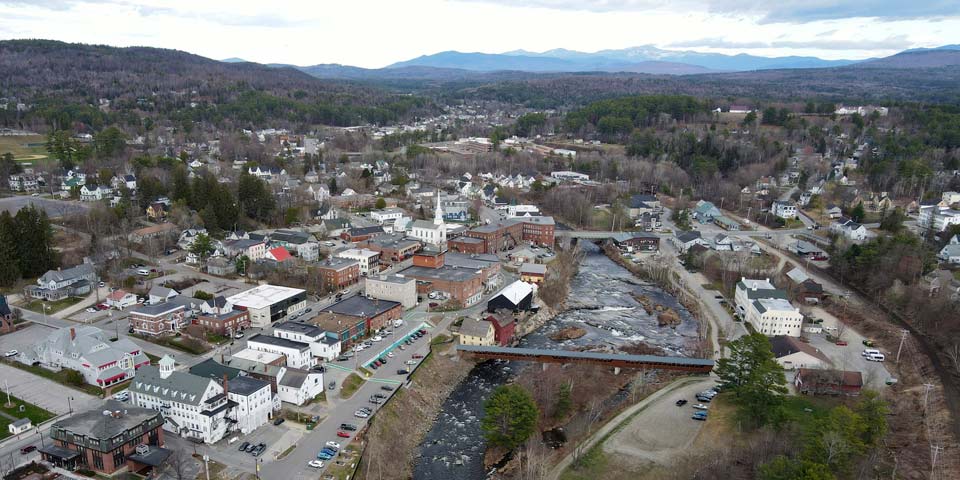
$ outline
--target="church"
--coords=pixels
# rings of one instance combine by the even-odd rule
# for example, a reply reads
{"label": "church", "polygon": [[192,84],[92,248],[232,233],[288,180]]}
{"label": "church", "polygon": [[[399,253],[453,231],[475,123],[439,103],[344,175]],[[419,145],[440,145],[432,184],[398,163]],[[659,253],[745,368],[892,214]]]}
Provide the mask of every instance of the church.
{"label": "church", "polygon": [[439,190],[436,196],[437,201],[434,214],[434,218],[432,222],[425,220],[418,220],[414,222],[409,236],[418,240],[426,245],[436,247],[441,250],[445,250],[447,238],[447,229],[443,219],[443,211],[440,202]]}

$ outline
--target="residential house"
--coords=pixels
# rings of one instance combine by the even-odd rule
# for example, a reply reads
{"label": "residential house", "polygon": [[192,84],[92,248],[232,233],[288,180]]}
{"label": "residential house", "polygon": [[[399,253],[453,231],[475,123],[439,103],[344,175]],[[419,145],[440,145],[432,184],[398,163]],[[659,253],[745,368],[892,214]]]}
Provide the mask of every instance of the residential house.
{"label": "residential house", "polygon": [[273,353],[285,356],[285,365],[290,368],[297,368],[308,369],[316,364],[311,352],[311,348],[309,344],[280,337],[270,336],[259,334],[250,338],[247,342],[248,348],[259,351]]}
{"label": "residential house", "polygon": [[268,261],[275,262],[278,264],[289,264],[294,262],[294,257],[283,247],[275,247],[277,248],[268,249],[261,261]]}
{"label": "residential house", "polygon": [[461,345],[467,345],[492,346],[496,344],[495,333],[492,323],[484,319],[478,319],[468,318],[463,320],[460,328],[457,334]]}
{"label": "residential house", "polygon": [[158,202],[153,202],[147,207],[146,212],[149,219],[153,221],[160,222],[165,221],[169,214],[171,208],[169,202],[164,202],[156,201]]}
{"label": "residential house", "polygon": [[780,218],[785,219],[795,219],[797,216],[797,207],[794,203],[779,201],[774,201],[772,207],[771,213]]}
{"label": "residential house", "polygon": [[701,223],[709,223],[713,222],[714,218],[721,216],[722,214],[718,208],[711,202],[703,200],[699,200],[693,210],[693,218],[697,220]]}
{"label": "residential house", "polygon": [[950,241],[950,242],[941,249],[938,255],[938,259],[943,262],[950,264],[960,264],[960,235],[955,235]]}
{"label": "residential house", "polygon": [[113,195],[113,189],[106,185],[89,184],[89,183],[82,186],[80,190],[80,200],[85,202],[98,201],[108,198]]}
{"label": "residential house", "polygon": [[240,256],[245,256],[251,261],[255,262],[265,257],[267,252],[267,244],[263,240],[245,239],[224,242],[223,246],[224,254],[231,259]]}
{"label": "residential house", "polygon": [[100,387],[107,387],[127,380],[135,375],[137,370],[151,362],[138,345],[123,337],[115,341],[102,330],[91,326],[77,326],[55,330],[44,339],[16,357],[19,362],[29,365],[37,363],[50,370],[70,369],[80,372],[88,384]]}
{"label": "residential house", "polygon": [[137,181],[135,176],[131,174],[127,174],[123,175],[115,175],[111,180],[111,186],[113,190],[120,190],[121,188],[125,188],[130,191],[136,191],[137,187]]}
{"label": "residential house", "polygon": [[841,207],[834,205],[828,205],[825,210],[825,214],[832,219],[838,219],[842,217],[843,213]]}
{"label": "residential house", "polygon": [[89,294],[92,290],[94,283],[99,280],[93,265],[88,262],[77,266],[63,270],[49,270],[44,275],[37,279],[37,285],[25,288],[29,297],[53,301],[60,300],[69,296],[83,296]]}
{"label": "residential house", "polygon": [[167,237],[172,237],[177,229],[178,229],[176,225],[171,223],[164,223],[135,230],[128,235],[128,238],[131,242],[141,244],[145,241],[152,239]]}
{"label": "residential house", "polygon": [[281,401],[299,406],[314,398],[324,391],[323,378],[322,373],[316,371],[291,368],[286,368],[283,374],[278,380],[278,395]]}
{"label": "residential house", "polygon": [[206,266],[208,274],[219,276],[230,276],[236,274],[236,263],[228,259],[221,257],[217,257],[209,260]]}
{"label": "residential house", "polygon": [[106,299],[106,304],[109,306],[118,310],[122,310],[129,306],[137,305],[137,295],[128,292],[122,289],[117,289],[108,295]]}
{"label": "residential house", "polygon": [[854,242],[862,242],[868,237],[868,230],[861,224],[846,217],[841,217],[829,226],[830,231],[846,238]]}
{"label": "residential house", "polygon": [[319,257],[319,245],[310,233],[288,230],[277,230],[270,235],[271,243],[281,246],[304,261],[309,262],[317,261]]}
{"label": "residential house", "polygon": [[164,429],[188,439],[208,444],[216,443],[226,435],[229,426],[228,415],[231,405],[222,385],[213,379],[175,370],[173,357],[165,356],[155,366],[149,365],[142,367],[128,389],[131,394],[130,405],[160,411],[165,421],[163,425]]}
{"label": "residential house", "polygon": [[547,269],[546,265],[530,263],[523,263],[520,268],[520,279],[521,281],[533,284],[542,285],[547,276]]}
{"label": "residential house", "polygon": [[326,362],[334,361],[341,353],[341,344],[336,334],[328,332],[314,325],[302,322],[288,321],[276,325],[274,328],[274,336],[284,339],[305,343],[309,345],[313,356],[321,359]]}
{"label": "residential house", "polygon": [[703,238],[700,232],[695,230],[691,231],[681,231],[677,230],[671,238],[672,242],[680,253],[687,253],[694,245],[700,245],[705,247],[709,246],[708,242]]}
{"label": "residential house", "polygon": [[248,434],[267,423],[273,415],[274,408],[276,404],[270,382],[244,375],[238,375],[227,380],[227,391],[228,400],[235,403],[228,416],[232,421],[236,422],[235,428],[242,434]]}
{"label": "residential house", "polygon": [[808,343],[803,342],[799,339],[792,336],[773,336],[769,338],[771,349],[778,363],[786,370],[792,370],[800,368],[824,368],[830,365],[829,359],[821,352]]}
{"label": "residential house", "polygon": [[39,190],[39,186],[38,177],[32,174],[22,173],[24,174],[9,174],[8,183],[10,190],[17,192],[34,192]]}

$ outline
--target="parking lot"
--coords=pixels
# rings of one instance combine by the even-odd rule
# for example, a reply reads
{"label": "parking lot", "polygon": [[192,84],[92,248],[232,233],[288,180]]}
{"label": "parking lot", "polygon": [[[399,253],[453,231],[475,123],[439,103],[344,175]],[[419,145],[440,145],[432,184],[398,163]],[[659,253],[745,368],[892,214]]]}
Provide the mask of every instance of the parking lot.
{"label": "parking lot", "polygon": [[23,400],[41,407],[57,414],[64,414],[70,411],[83,411],[101,404],[100,399],[44,378],[5,364],[0,364],[0,376],[11,393]]}
{"label": "parking lot", "polygon": [[[823,319],[824,333],[820,334],[806,334],[810,340],[810,345],[818,349],[830,359],[835,369],[857,371],[862,372],[865,387],[875,390],[881,390],[891,376],[882,362],[867,361],[861,354],[866,347],[862,344],[864,337],[849,327],[844,330],[840,338],[849,344],[842,347],[828,341],[825,334],[829,331],[836,332],[837,319],[820,308],[813,308],[812,313],[816,318]],[[893,362],[897,352],[883,352],[886,357],[886,362]],[[794,375],[790,375],[791,380]]]}

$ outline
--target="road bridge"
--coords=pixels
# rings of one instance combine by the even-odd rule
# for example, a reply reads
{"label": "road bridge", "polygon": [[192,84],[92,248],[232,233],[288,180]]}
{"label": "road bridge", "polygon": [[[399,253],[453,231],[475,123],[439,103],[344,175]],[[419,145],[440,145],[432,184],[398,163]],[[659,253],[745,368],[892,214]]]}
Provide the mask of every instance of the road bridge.
{"label": "road bridge", "polygon": [[506,347],[466,345],[457,345],[457,351],[460,356],[467,358],[512,360],[542,363],[559,363],[563,364],[572,363],[591,364],[612,367],[618,370],[621,368],[640,368],[674,370],[698,373],[710,373],[714,366],[714,360],[692,358],[645,355],[613,354],[605,353]]}

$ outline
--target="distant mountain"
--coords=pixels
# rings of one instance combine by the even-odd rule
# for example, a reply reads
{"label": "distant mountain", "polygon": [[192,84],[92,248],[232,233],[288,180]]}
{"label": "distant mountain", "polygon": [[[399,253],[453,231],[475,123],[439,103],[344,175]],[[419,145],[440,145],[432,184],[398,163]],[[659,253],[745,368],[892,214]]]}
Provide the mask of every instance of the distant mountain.
{"label": "distant mountain", "polygon": [[232,57],[224,59],[219,61],[226,63],[248,63],[248,61],[244,59],[235,57]]}
{"label": "distant mountain", "polygon": [[790,56],[786,57],[764,57],[745,54],[731,55],[685,51],[666,50],[650,45],[622,49],[606,50],[591,53],[560,49],[549,50],[541,53],[522,51],[507,52],[502,55],[556,58],[583,62],[599,58],[615,62],[628,63],[650,61],[657,61],[678,63],[698,66],[706,69],[726,71],[738,71],[792,68],[818,68],[848,65],[857,62],[850,60],[825,60],[815,57]]}
{"label": "distant mountain", "polygon": [[543,54],[525,55],[514,52],[506,54],[469,53],[450,51],[418,57],[414,59],[389,65],[386,69],[402,68],[415,66],[485,72],[504,71],[545,72],[623,72],[661,74],[686,74],[707,73],[709,69],[699,66],[677,62],[640,60],[628,61],[590,54],[576,55],[580,53],[566,50],[552,50]]}
{"label": "distant mountain", "polygon": [[887,57],[875,59],[856,65],[863,68],[896,68],[901,69],[924,68],[935,68],[960,65],[960,45],[951,45],[932,49],[918,49],[906,51]]}

